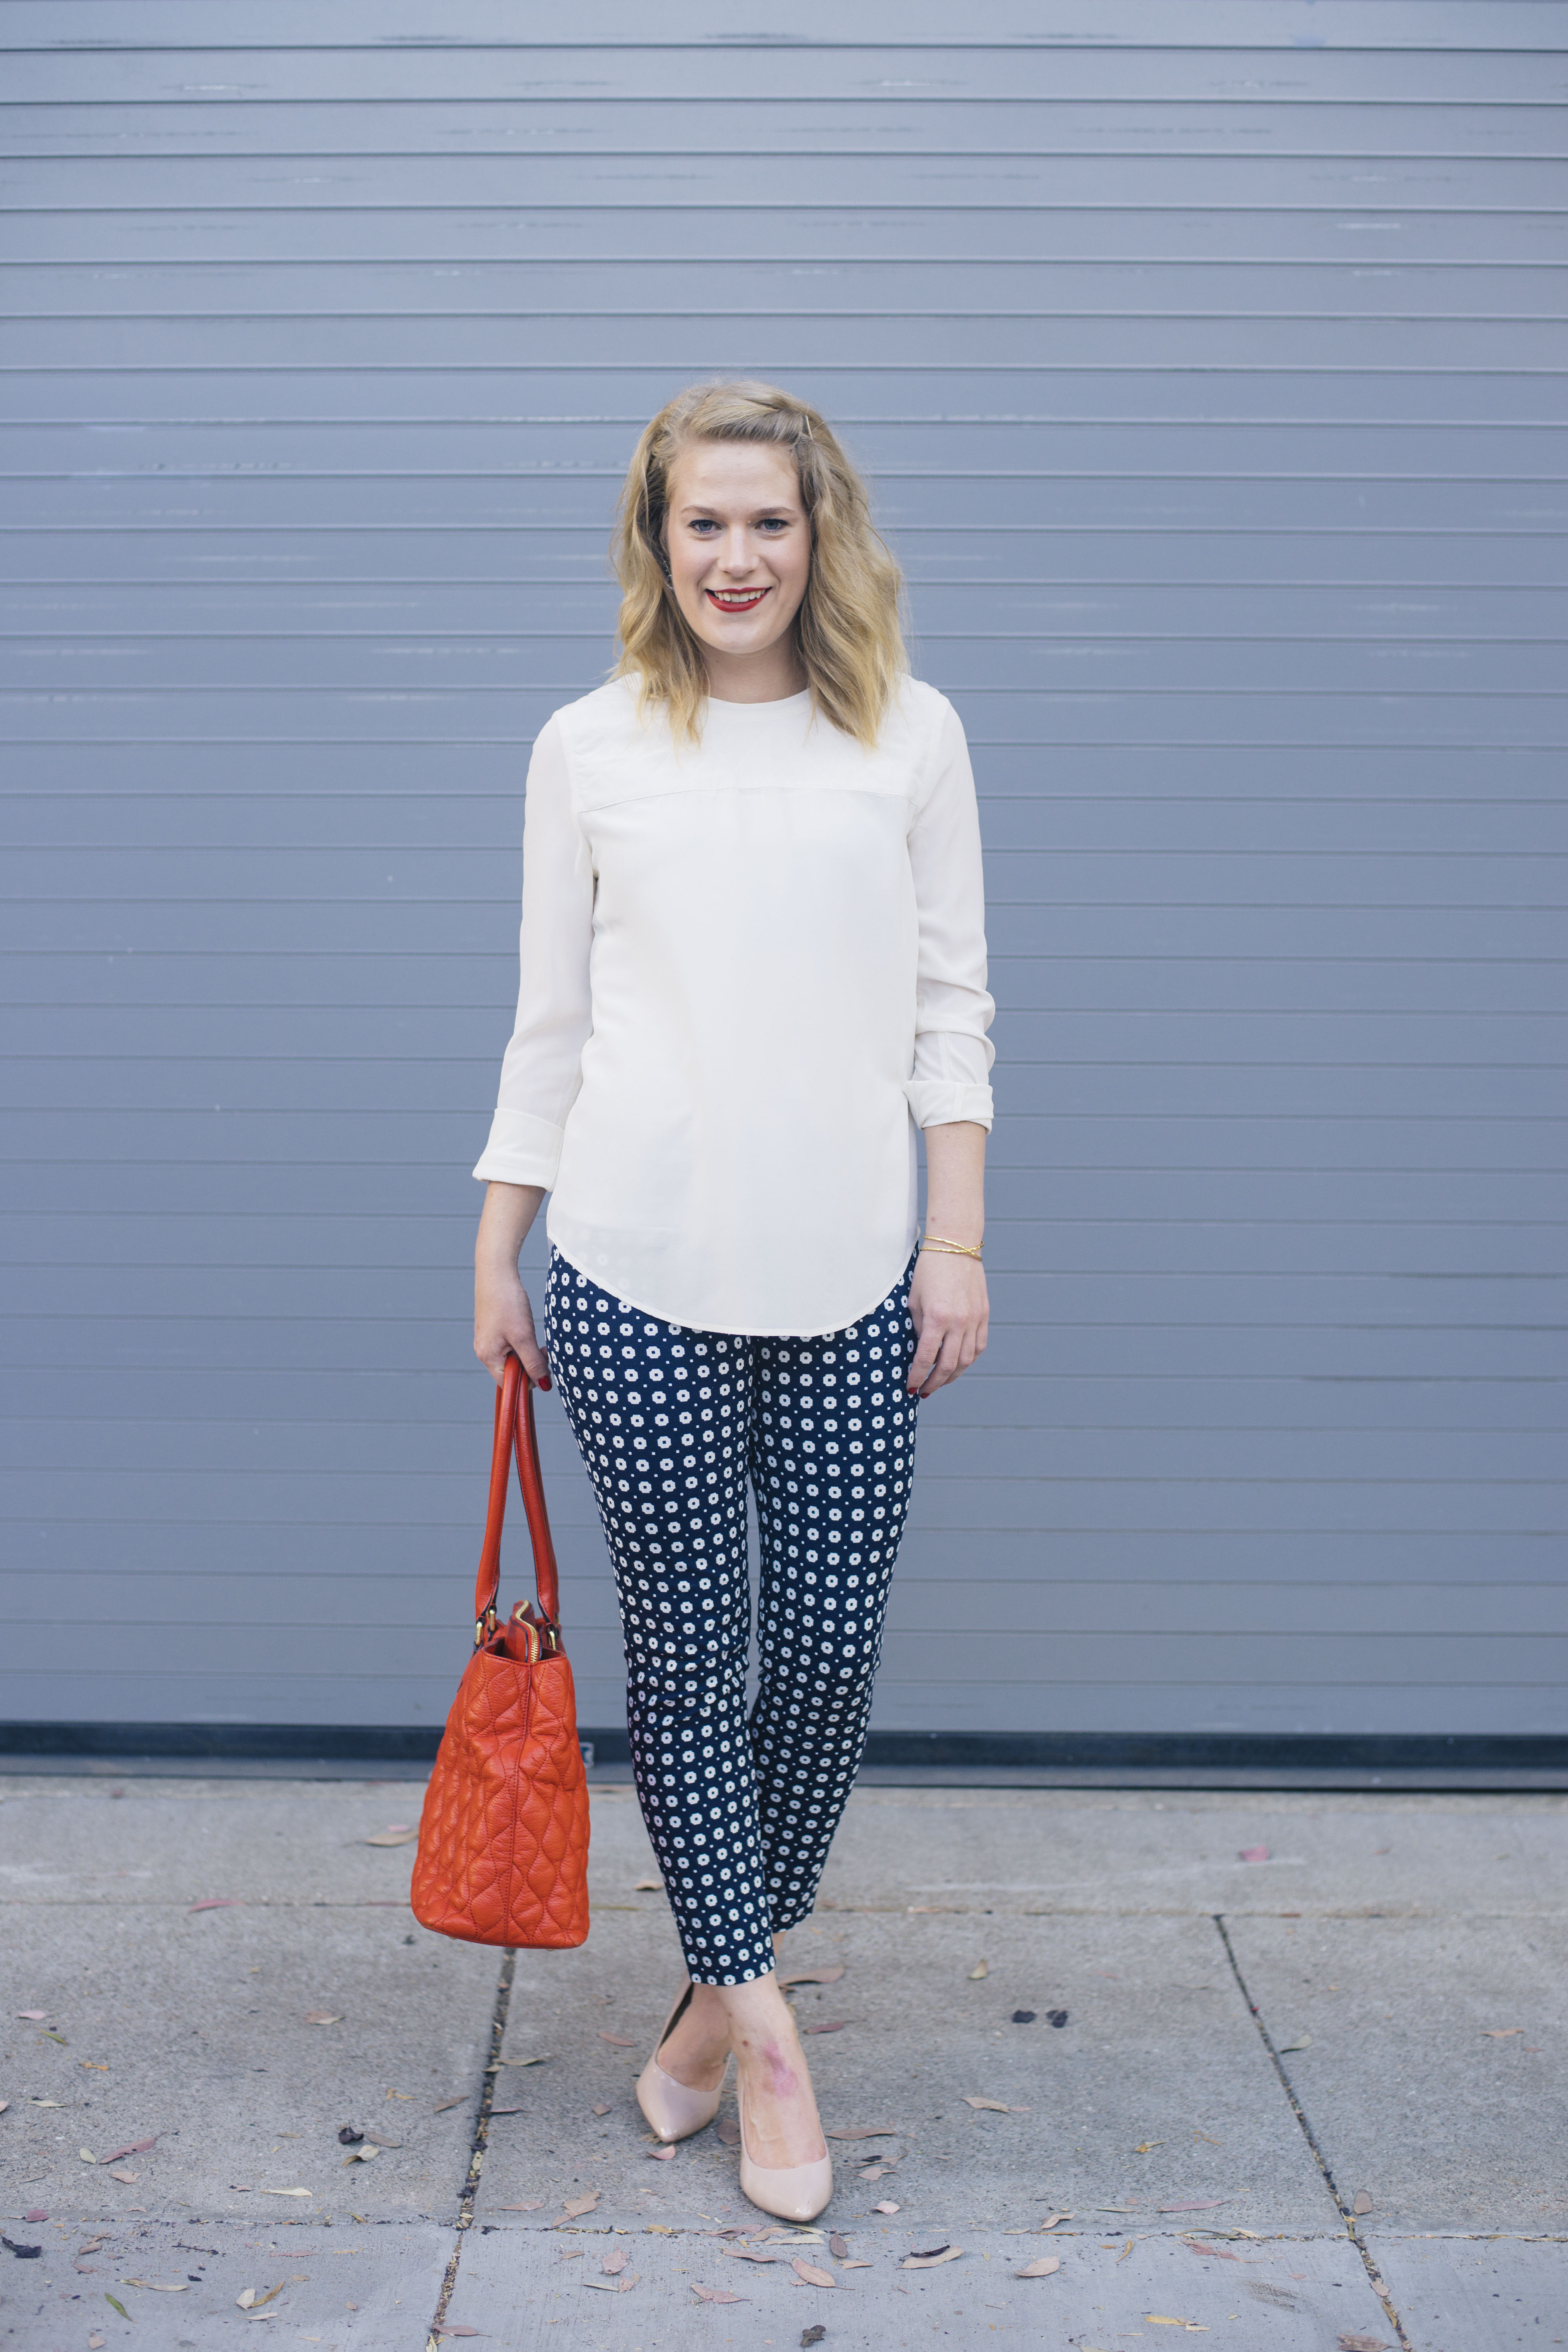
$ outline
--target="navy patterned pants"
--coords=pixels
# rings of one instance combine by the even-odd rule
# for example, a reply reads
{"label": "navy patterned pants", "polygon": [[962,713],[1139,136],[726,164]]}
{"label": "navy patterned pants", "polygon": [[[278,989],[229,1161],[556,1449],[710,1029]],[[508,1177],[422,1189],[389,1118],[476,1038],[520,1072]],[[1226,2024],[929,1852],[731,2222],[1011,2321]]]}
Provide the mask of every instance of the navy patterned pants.
{"label": "navy patterned pants", "polygon": [[[911,1263],[883,1304],[842,1331],[813,1338],[731,1336],[675,1326],[617,1300],[552,1251],[548,1283],[548,1351],[552,1373],[593,1482],[617,1581],[628,1674],[627,1711],[635,1783],[694,1982],[745,1983],[773,1968],[772,1936],[806,1917],[862,1753],[889,1591],[909,1503],[918,1404],[903,1386],[915,1345],[908,1307]],[[746,1498],[748,1479],[755,1494],[761,1540],[758,1693],[748,1723],[744,1703],[750,1624]]]}

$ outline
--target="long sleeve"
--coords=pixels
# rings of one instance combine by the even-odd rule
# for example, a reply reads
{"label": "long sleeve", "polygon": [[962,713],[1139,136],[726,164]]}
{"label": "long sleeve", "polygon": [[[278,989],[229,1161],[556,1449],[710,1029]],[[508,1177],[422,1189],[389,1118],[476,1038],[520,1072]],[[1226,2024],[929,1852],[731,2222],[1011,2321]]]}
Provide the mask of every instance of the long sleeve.
{"label": "long sleeve", "polygon": [[923,1128],[961,1121],[992,1125],[994,1102],[987,1076],[994,1054],[987,1034],[995,1009],[987,987],[982,853],[974,785],[963,727],[952,707],[945,705],[931,783],[910,830],[909,845],[919,923],[915,1044],[912,1072],[904,1089],[917,1123]]}
{"label": "long sleeve", "polygon": [[595,884],[591,856],[574,811],[570,771],[559,720],[552,718],[537,739],[529,768],[525,797],[519,998],[515,1029],[504,1056],[496,1109],[487,1146],[473,1172],[477,1179],[551,1187],[556,1182],[566,1116],[579,1090],[583,1049],[592,1029],[590,971]]}

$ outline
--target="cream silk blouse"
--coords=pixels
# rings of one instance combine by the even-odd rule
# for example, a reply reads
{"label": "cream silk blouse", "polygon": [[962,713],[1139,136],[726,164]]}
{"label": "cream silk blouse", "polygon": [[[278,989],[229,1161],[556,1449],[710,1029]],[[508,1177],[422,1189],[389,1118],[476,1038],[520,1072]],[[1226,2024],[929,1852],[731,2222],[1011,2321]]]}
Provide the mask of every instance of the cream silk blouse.
{"label": "cream silk blouse", "polygon": [[809,694],[757,705],[709,700],[700,746],[676,745],[665,719],[638,719],[635,682],[618,679],[555,713],[536,740],[526,784],[519,1009],[479,1178],[551,1189],[547,1234],[570,1263],[628,1304],[687,1327],[740,1334],[818,1334],[847,1326],[886,1297],[905,1265],[918,1229],[915,1126],[992,1119],[981,846],[972,772],[959,718],[938,691],[909,679],[871,752],[812,713]]}

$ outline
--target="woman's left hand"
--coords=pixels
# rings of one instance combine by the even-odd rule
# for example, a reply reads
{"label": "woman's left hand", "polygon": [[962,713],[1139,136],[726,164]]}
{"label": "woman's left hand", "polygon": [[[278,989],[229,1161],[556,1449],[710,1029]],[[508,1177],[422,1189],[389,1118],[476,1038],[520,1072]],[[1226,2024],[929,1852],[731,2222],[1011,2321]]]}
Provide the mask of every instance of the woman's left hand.
{"label": "woman's left hand", "polygon": [[918,1345],[907,1379],[908,1391],[923,1398],[955,1380],[976,1360],[986,1346],[989,1311],[985,1276],[979,1261],[952,1253],[921,1250],[910,1292],[910,1310]]}

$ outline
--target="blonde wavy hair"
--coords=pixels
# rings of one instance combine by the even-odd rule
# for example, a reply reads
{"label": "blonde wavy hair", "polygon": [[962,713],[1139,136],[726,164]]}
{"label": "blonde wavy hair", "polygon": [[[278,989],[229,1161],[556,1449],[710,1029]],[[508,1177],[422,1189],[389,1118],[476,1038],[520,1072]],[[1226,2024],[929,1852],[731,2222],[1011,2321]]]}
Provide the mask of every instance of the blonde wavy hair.
{"label": "blonde wavy hair", "polygon": [[866,488],[827,424],[810,404],[774,386],[745,380],[690,385],[658,411],[639,437],[622,492],[611,555],[623,592],[617,631],[620,656],[614,675],[638,677],[640,711],[665,709],[677,740],[698,740],[709,691],[702,646],[681,613],[667,577],[664,537],[671,469],[681,450],[695,442],[744,442],[775,446],[792,458],[813,536],[808,584],[795,625],[815,710],[871,749],[907,665],[900,626],[901,574],[871,521]]}

